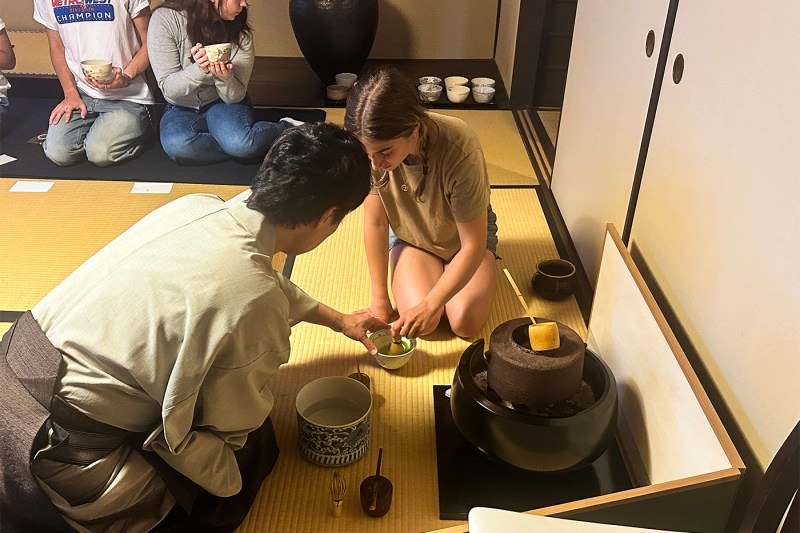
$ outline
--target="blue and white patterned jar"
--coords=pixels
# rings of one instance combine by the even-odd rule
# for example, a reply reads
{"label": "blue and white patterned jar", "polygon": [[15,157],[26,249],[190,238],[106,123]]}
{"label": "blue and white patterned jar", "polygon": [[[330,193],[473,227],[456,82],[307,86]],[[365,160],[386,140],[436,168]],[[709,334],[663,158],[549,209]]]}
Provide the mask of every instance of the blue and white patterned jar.
{"label": "blue and white patterned jar", "polygon": [[340,466],[352,463],[362,457],[369,447],[370,415],[372,404],[372,396],[368,388],[357,380],[342,376],[331,376],[315,380],[305,385],[299,392],[296,399],[299,445],[301,455],[313,463],[325,466]]}

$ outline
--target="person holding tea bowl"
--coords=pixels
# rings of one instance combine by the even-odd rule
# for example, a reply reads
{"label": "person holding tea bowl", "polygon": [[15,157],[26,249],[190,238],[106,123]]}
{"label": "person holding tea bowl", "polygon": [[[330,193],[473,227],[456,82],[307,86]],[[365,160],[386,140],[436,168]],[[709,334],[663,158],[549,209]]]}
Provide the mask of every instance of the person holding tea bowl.
{"label": "person holding tea bowl", "polygon": [[278,136],[300,122],[285,116],[277,122],[255,120],[247,89],[254,65],[255,55],[252,32],[248,24],[248,9],[244,0],[167,0],[153,10],[148,32],[148,48],[151,65],[159,86],[168,104],[160,123],[160,138],[163,149],[171,159],[180,164],[195,165],[216,163],[230,159],[243,160],[262,159]]}
{"label": "person holding tea bowl", "polygon": [[111,20],[95,20],[77,23],[66,23],[58,18],[60,10],[69,11],[71,18],[76,10],[79,16],[83,5],[68,7],[66,2],[32,1],[34,19],[45,28],[53,69],[57,71],[63,97],[52,109],[49,115],[47,133],[42,145],[45,156],[56,165],[64,167],[87,161],[98,167],[115,165],[138,156],[144,149],[151,128],[147,106],[155,103],[155,97],[142,76],[148,66],[147,31],[150,12],[148,0],[115,0],[93,5],[93,9],[109,8],[114,16]]}

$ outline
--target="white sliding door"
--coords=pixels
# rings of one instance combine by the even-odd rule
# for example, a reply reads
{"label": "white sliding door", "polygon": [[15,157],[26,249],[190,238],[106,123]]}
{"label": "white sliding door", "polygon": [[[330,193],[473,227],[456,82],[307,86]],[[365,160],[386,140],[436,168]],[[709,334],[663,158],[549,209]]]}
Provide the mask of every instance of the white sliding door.
{"label": "white sliding door", "polygon": [[[631,249],[643,259],[686,331],[761,464],[766,466],[800,416],[800,127],[800,2],[794,0],[754,3],[741,0],[680,0],[668,61],[631,236]],[[670,73],[677,53],[685,57],[683,80],[675,84]]]}
{"label": "white sliding door", "polygon": [[[613,222],[619,229],[623,228],[669,4],[668,0],[590,0],[578,2],[574,33],[552,179],[552,191],[590,281],[594,285],[597,276],[607,222]],[[649,58],[644,51],[649,30],[655,32],[654,51]]]}

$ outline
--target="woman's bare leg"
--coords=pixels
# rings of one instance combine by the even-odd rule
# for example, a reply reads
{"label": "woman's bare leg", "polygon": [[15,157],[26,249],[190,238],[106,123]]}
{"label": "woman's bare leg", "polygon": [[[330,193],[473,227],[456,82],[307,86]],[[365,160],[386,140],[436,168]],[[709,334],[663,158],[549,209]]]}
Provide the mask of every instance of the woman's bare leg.
{"label": "woman's bare leg", "polygon": [[468,338],[477,335],[488,319],[491,309],[496,290],[496,277],[495,258],[493,254],[487,250],[479,268],[464,288],[459,291],[445,306],[448,319],[453,332],[460,337]]}
{"label": "woman's bare leg", "polygon": [[[438,281],[444,270],[443,263],[441,259],[427,252],[407,244],[397,244],[390,252],[390,264],[392,268],[392,291],[398,311],[401,315],[421,302]],[[430,330],[420,332],[419,337],[432,333],[438,323],[438,319]]]}

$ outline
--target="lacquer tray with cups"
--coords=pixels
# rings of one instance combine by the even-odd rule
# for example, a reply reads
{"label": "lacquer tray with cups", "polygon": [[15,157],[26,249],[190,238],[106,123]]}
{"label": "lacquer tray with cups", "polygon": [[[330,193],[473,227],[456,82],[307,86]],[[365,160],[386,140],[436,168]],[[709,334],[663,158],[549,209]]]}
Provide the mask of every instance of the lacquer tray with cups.
{"label": "lacquer tray with cups", "polygon": [[484,76],[469,78],[457,75],[448,76],[443,78],[436,76],[430,75],[420,77],[417,81],[418,96],[423,103],[430,104],[444,104],[457,106],[492,105],[496,104],[496,79]]}

